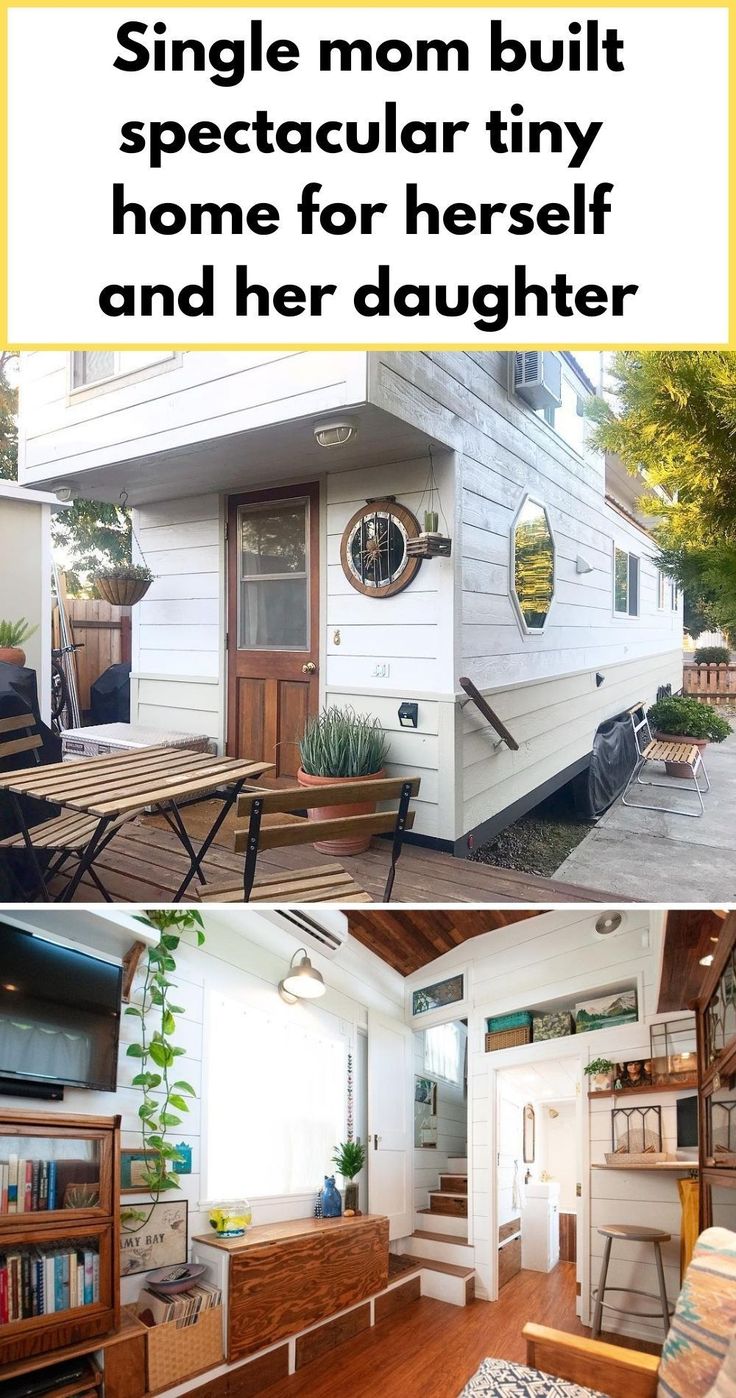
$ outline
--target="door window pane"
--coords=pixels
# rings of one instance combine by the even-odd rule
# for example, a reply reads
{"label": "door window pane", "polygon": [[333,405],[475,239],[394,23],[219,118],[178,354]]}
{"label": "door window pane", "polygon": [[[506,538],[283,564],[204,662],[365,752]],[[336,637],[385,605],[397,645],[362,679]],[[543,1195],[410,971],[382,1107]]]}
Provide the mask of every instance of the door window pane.
{"label": "door window pane", "polygon": [[243,649],[306,650],[309,646],[308,506],[307,500],[288,500],[255,507],[242,507],[239,512],[239,647]]}

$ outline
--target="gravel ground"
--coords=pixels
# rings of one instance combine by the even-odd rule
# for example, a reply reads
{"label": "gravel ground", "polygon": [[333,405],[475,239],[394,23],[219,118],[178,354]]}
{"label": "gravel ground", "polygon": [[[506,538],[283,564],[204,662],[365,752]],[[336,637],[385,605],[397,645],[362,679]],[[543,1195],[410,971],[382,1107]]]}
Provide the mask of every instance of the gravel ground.
{"label": "gravel ground", "polygon": [[550,878],[564,860],[591,830],[593,823],[575,817],[571,796],[564,790],[549,798],[496,836],[491,842],[479,847],[466,857],[471,861],[513,869]]}

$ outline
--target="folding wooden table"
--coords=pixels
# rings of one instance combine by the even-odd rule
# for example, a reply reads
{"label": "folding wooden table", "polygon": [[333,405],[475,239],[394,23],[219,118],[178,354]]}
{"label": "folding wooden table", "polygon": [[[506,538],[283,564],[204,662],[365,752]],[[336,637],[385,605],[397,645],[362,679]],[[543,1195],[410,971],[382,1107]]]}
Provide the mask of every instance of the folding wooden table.
{"label": "folding wooden table", "polygon": [[[52,901],[38,853],[40,848],[79,850],[79,865],[57,901],[70,901],[88,869],[107,901],[113,901],[93,871],[94,862],[122,825],[149,809],[164,815],[191,860],[188,872],[172,899],[179,902],[195,875],[204,883],[201,867],[205,856],[247,780],[256,779],[274,765],[169,748],[150,748],[83,761],[40,765],[0,775],[0,790],[7,790],[20,827],[19,835],[4,843],[0,853],[28,851],[45,900]],[[180,812],[181,802],[205,797],[223,802],[197,854],[194,850]],[[57,830],[55,846],[42,838],[50,822],[28,827],[20,798],[26,796],[63,808],[62,817],[52,817]],[[63,830],[66,820],[74,834],[74,846],[64,841]],[[80,820],[84,838],[80,840]]]}

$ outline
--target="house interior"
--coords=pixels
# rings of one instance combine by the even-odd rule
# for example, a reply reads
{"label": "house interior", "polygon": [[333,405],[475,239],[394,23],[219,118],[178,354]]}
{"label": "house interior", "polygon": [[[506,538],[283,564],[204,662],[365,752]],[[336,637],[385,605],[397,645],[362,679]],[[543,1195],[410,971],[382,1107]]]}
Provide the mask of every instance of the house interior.
{"label": "house interior", "polygon": [[101,905],[10,908],[0,914],[0,1395],[109,1398],[333,1395],[338,1392],[455,1398],[462,1394],[607,1394],[611,1398],[734,1393],[736,1317],[736,914],[719,910],[585,907],[403,909],[213,905],[202,909],[138,909]]}

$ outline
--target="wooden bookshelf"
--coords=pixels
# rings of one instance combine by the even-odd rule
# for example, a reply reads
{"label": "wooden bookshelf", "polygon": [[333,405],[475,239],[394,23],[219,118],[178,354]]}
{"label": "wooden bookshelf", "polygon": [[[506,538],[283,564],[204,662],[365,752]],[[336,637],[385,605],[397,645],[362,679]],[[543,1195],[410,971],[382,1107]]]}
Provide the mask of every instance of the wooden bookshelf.
{"label": "wooden bookshelf", "polygon": [[[28,1314],[27,1295],[24,1316],[0,1323],[0,1366],[12,1365],[32,1357],[46,1356],[117,1329],[120,1317],[119,1284],[119,1246],[120,1117],[109,1118],[13,1111],[0,1115],[0,1162],[15,1160],[53,1162],[58,1188],[54,1207],[43,1206],[34,1177],[33,1196],[29,1195],[24,1181],[23,1208],[0,1212],[0,1254],[3,1258],[32,1255],[25,1267],[28,1276],[36,1250],[42,1257],[52,1252],[87,1253],[98,1258],[95,1299],[40,1314]],[[21,1275],[22,1262],[14,1274]]]}

